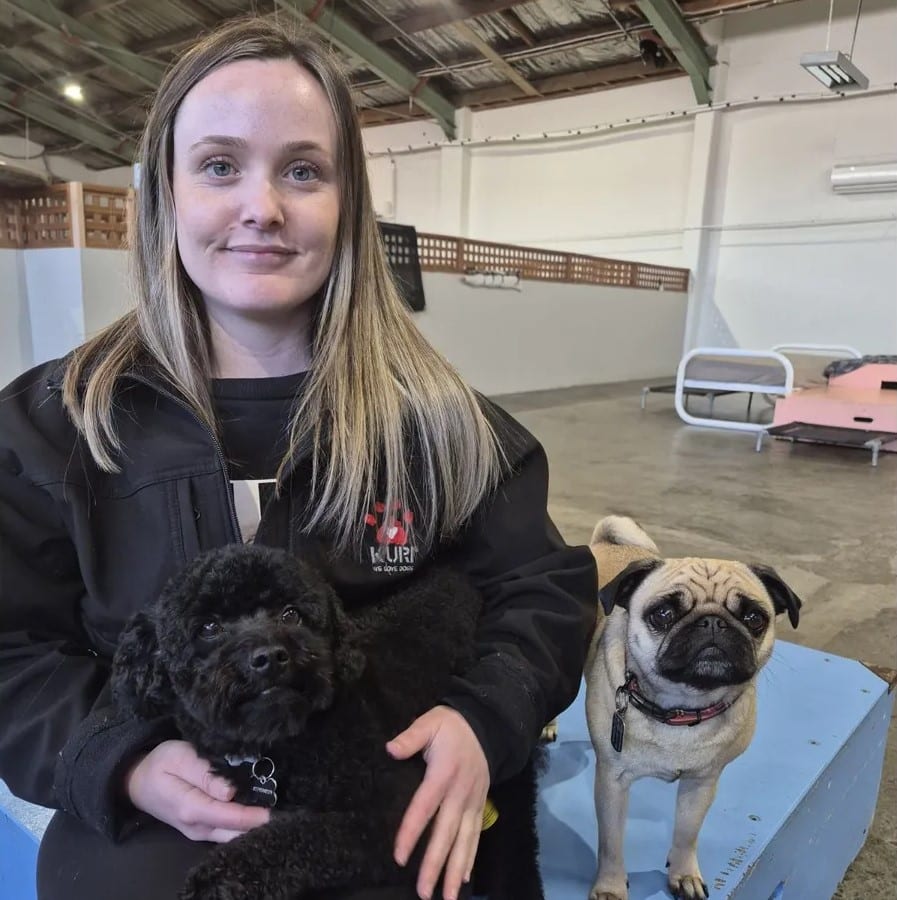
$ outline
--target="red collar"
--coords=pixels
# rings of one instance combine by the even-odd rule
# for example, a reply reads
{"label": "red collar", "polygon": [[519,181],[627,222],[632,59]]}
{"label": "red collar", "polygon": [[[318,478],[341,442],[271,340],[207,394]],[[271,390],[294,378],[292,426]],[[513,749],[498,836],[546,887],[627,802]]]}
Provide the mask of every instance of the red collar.
{"label": "red collar", "polygon": [[626,683],[617,689],[618,707],[621,693],[626,696],[631,704],[645,714],[664,724],[675,726],[695,726],[702,722],[718,716],[731,707],[737,698],[728,703],[722,701],[708,707],[697,709],[665,709],[647,699],[640,691],[636,676],[631,672],[626,672]]}

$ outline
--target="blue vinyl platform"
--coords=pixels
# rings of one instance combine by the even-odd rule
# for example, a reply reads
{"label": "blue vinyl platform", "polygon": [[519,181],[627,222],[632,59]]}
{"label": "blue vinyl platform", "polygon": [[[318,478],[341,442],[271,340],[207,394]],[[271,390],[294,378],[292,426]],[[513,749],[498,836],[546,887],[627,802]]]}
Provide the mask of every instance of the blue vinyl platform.
{"label": "blue vinyl platform", "polygon": [[[893,698],[888,682],[858,662],[780,641],[759,680],[757,733],[749,750],[726,769],[699,841],[699,861],[713,900],[828,900],[864,842],[876,805]],[[584,721],[584,690],[559,720],[559,740],[549,748],[549,767],[543,779],[539,808],[542,866],[548,900],[587,900],[595,872],[597,831],[593,804],[594,756]],[[630,900],[661,900],[668,897],[664,865],[672,833],[676,786],[647,778],[633,786],[626,837],[626,860],[630,877]],[[33,900],[37,846],[51,813],[11,798],[0,783],[0,900]]]}

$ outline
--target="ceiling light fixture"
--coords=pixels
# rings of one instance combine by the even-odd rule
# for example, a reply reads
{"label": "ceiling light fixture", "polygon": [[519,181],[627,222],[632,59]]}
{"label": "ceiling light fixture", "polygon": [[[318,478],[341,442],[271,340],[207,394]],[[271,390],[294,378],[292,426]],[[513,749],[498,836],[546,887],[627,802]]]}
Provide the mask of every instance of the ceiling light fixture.
{"label": "ceiling light fixture", "polygon": [[862,1],[858,0],[853,36],[849,53],[845,54],[839,51],[829,49],[834,0],[830,0],[830,7],[827,32],[826,50],[802,54],[799,64],[830,90],[836,92],[865,90],[869,84],[869,79],[852,61]]}
{"label": "ceiling light fixture", "polygon": [[63,92],[64,96],[73,101],[78,103],[83,102],[84,98],[81,85],[73,82],[69,82],[63,88]]}

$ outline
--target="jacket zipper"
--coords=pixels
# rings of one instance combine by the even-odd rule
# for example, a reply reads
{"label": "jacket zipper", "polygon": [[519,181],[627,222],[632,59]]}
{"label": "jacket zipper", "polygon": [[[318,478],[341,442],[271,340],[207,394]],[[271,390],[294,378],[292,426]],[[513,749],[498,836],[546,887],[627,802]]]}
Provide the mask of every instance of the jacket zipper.
{"label": "jacket zipper", "polygon": [[219,464],[219,468],[225,485],[225,494],[230,517],[232,536],[234,543],[243,543],[234,500],[230,488],[226,459],[220,442],[216,434],[203,423],[188,404],[176,395],[164,388],[144,377],[134,373],[129,373],[128,377],[150,388],[183,408],[209,436],[215,449]]}

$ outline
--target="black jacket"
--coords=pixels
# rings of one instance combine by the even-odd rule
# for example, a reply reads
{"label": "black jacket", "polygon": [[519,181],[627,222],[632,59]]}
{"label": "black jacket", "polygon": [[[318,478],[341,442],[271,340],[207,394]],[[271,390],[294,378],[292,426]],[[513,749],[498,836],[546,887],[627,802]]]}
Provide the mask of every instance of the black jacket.
{"label": "black jacket", "polygon": [[[116,422],[121,440],[120,473],[100,472],[61,405],[61,362],[53,361],[23,374],[0,394],[0,775],[16,795],[41,805],[63,809],[114,838],[128,825],[129,808],[119,795],[124,769],[142,752],[174,734],[170,722],[120,721],[110,706],[108,676],[119,633],[129,616],[155,599],[168,578],[200,552],[240,540],[224,457],[218,441],[179,400],[149,378],[136,375],[122,382],[117,395]],[[548,465],[542,447],[514,419],[484,400],[511,464],[510,473],[457,538],[422,553],[398,531],[384,559],[375,556],[376,532],[386,513],[375,508],[360,553],[335,559],[325,539],[303,536],[297,524],[307,496],[310,467],[308,454],[297,458],[282,497],[267,506],[255,540],[314,556],[349,605],[376,602],[379,592],[435,558],[462,566],[485,595],[485,607],[478,631],[477,663],[443,700],[463,714],[483,746],[494,781],[520,770],[543,725],[574,699],[596,610],[595,565],[588,548],[567,548],[546,513]]]}

